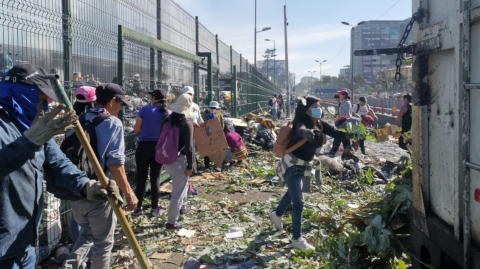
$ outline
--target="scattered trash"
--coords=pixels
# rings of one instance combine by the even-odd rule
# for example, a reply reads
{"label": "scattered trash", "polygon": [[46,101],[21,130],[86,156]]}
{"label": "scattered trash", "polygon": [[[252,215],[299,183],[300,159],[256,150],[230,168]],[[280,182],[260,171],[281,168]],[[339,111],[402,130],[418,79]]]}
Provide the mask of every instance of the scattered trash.
{"label": "scattered trash", "polygon": [[229,239],[242,238],[243,238],[243,232],[241,231],[237,231],[239,232],[233,232],[225,234],[225,238]]}
{"label": "scattered trash", "polygon": [[193,230],[188,230],[183,228],[178,231],[177,236],[185,237],[188,238],[192,237],[195,233],[197,231]]}
{"label": "scattered trash", "polygon": [[200,269],[201,267],[201,263],[196,259],[192,257],[189,257],[189,258],[185,263],[183,267],[183,269]]}
{"label": "scattered trash", "polygon": [[149,258],[154,259],[163,260],[167,260],[172,256],[172,252],[167,252],[169,253],[156,253],[152,254]]}
{"label": "scattered trash", "polygon": [[241,227],[233,226],[235,227],[230,227],[226,230],[229,232],[238,232],[243,231],[241,232],[245,231],[245,228]]}

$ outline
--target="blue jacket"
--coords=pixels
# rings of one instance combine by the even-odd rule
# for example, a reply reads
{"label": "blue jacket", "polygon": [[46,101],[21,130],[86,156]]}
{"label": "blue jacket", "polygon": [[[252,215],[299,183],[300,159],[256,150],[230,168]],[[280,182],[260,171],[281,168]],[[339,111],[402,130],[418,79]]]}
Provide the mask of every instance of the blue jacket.
{"label": "blue jacket", "polygon": [[67,159],[53,139],[49,140],[45,145],[39,147],[27,139],[16,126],[11,118],[4,113],[0,113],[0,266],[2,261],[16,256],[23,255],[28,246],[35,247],[43,208],[43,177],[50,177],[63,178],[57,182],[60,186],[81,197],[80,192],[89,180],[85,173],[81,171]]}

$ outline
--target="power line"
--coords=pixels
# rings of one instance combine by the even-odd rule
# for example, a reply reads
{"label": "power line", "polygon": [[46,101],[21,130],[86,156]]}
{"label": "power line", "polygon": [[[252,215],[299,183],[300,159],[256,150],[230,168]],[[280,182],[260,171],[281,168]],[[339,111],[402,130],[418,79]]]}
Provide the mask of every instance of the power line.
{"label": "power line", "polygon": [[329,61],[330,63],[334,61],[340,54],[348,43],[350,42],[351,38],[349,38],[346,43],[342,46],[341,50],[334,56],[334,58]]}
{"label": "power line", "polygon": [[379,17],[376,19],[379,20],[381,18],[387,13],[401,1],[403,0],[399,0],[396,2],[386,11]]}

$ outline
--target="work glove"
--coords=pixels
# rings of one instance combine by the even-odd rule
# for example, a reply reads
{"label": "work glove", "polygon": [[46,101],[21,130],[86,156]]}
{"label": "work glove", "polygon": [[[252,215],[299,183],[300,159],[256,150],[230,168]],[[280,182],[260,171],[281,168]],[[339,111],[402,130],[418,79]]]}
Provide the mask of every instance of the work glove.
{"label": "work glove", "polygon": [[78,119],[78,118],[73,110],[65,113],[64,115],[54,118],[66,107],[63,104],[59,105],[49,113],[44,113],[43,106],[40,102],[37,106],[37,115],[29,129],[24,132],[25,137],[29,140],[35,144],[39,146],[44,145],[45,143],[56,135],[65,133],[66,132],[74,127]]}
{"label": "work glove", "polygon": [[87,183],[86,188],[86,196],[87,200],[94,201],[107,201],[109,196],[110,197],[114,198],[113,199],[118,201],[119,203],[123,203],[123,199],[121,195],[120,194],[119,189],[115,181],[111,180],[109,180],[109,184],[107,188],[108,189],[106,189],[102,187],[100,182],[96,180],[91,180]]}

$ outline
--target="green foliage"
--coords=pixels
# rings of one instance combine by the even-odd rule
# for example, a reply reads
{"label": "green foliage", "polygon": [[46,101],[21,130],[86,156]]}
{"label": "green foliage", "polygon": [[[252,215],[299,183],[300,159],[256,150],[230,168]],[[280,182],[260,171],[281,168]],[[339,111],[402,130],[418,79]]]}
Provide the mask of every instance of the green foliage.
{"label": "green foliage", "polygon": [[348,123],[347,124],[347,128],[346,132],[349,133],[350,137],[354,139],[356,141],[365,139],[367,134],[367,130],[365,126],[362,124],[355,124],[355,125],[350,122]]}
{"label": "green foliage", "polygon": [[365,183],[372,184],[373,182],[373,178],[376,173],[376,171],[372,171],[372,170],[370,167],[367,171],[363,170],[361,170],[361,174],[359,180],[361,183]]}

